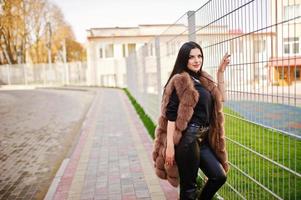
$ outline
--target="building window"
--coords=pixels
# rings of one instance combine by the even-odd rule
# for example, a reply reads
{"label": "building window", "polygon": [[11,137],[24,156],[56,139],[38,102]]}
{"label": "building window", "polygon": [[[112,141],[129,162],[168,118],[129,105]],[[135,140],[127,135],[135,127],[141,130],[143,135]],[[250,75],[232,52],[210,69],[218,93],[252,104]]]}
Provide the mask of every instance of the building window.
{"label": "building window", "polygon": [[294,4],[296,5],[289,5],[284,7],[284,20],[287,20],[292,19],[298,16],[300,12],[300,5],[298,4]]}
{"label": "building window", "polygon": [[284,52],[285,54],[289,54],[290,53],[289,44],[284,44]]}
{"label": "building window", "polygon": [[254,49],[256,53],[260,53],[265,51],[266,47],[266,40],[255,40],[254,43]]}
{"label": "building window", "polygon": [[114,48],[113,44],[107,44],[105,47],[105,52],[106,58],[114,57]]}
{"label": "building window", "polygon": [[136,45],[135,43],[132,43],[128,44],[123,44],[122,47],[122,53],[123,57],[126,57],[132,53],[136,51]]}
{"label": "building window", "polygon": [[296,79],[300,79],[300,68],[297,68],[296,71]]}
{"label": "building window", "polygon": [[103,58],[103,48],[101,48],[103,47],[99,48],[99,58]]}
{"label": "building window", "polygon": [[294,43],[293,46],[293,53],[298,54],[299,54],[299,43]]}
{"label": "building window", "polygon": [[284,38],[283,43],[284,50],[284,54],[291,54],[289,53],[295,54],[299,54],[300,50],[299,52],[299,38],[297,37],[291,37],[289,38]]}
{"label": "building window", "polygon": [[128,53],[130,54],[136,51],[136,44],[135,43],[131,43],[129,44],[128,45]]}
{"label": "building window", "polygon": [[153,44],[152,43],[148,43],[147,46],[147,56],[153,56]]}
{"label": "building window", "polygon": [[126,54],[126,45],[124,44],[123,43],[122,48],[123,57],[124,57],[128,56]]}

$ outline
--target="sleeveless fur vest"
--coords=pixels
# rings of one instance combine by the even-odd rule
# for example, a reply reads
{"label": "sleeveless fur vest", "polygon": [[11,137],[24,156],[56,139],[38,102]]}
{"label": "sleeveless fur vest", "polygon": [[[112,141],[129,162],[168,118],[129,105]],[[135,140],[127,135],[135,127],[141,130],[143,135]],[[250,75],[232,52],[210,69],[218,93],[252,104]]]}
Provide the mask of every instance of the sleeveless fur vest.
{"label": "sleeveless fur vest", "polygon": [[[174,75],[166,87],[162,98],[161,107],[161,116],[159,117],[157,126],[155,132],[155,137],[153,151],[152,155],[154,163],[155,171],[158,177],[162,179],[167,179],[170,184],[176,188],[179,184],[179,177],[177,165],[173,165],[172,167],[165,165],[165,154],[167,142],[167,127],[166,108],[173,89],[175,89],[180,101],[178,109],[178,113],[176,121],[175,120],[174,144],[177,145],[182,137],[182,133],[186,128],[193,114],[194,108],[198,101],[199,95],[190,76],[187,72],[182,72],[182,73]],[[221,83],[217,86],[210,75],[203,70],[199,79],[201,83],[211,94],[214,100],[214,104],[212,120],[210,123],[209,140],[210,145],[226,172],[228,172],[229,167],[228,162],[227,153],[225,145],[224,120],[223,110],[224,92],[223,82],[219,81],[220,75],[217,81]]]}

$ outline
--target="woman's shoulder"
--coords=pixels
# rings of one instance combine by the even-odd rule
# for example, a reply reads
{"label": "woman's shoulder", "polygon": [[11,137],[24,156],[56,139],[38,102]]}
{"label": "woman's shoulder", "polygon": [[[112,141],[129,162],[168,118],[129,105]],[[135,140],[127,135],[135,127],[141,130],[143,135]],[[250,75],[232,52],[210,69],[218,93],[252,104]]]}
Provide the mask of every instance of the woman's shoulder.
{"label": "woman's shoulder", "polygon": [[164,94],[169,96],[170,95],[174,92],[176,91],[177,94],[181,93],[186,88],[189,83],[189,81],[186,81],[189,79],[189,75],[187,75],[184,73],[178,73],[174,75],[173,76],[169,82],[166,86],[164,90]]}
{"label": "woman's shoulder", "polygon": [[[170,82],[169,89],[171,90],[175,89],[177,92],[178,97],[181,98],[184,93],[185,90],[189,91],[194,90],[194,84],[190,76],[187,72],[183,72],[181,73],[175,74]],[[170,95],[171,93],[173,91],[170,91]]]}
{"label": "woman's shoulder", "polygon": [[178,73],[173,76],[171,80],[171,81],[176,82],[180,82],[185,81],[190,78],[189,77],[188,73],[184,72],[180,73]]}

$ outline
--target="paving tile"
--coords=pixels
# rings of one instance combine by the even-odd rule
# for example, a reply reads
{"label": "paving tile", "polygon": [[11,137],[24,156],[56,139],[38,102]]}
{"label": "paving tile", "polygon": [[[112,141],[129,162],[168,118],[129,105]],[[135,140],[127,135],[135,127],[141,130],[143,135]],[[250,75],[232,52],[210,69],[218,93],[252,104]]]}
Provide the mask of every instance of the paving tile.
{"label": "paving tile", "polygon": [[120,194],[110,194],[109,196],[109,200],[121,200],[122,198]]}
{"label": "paving tile", "polygon": [[130,194],[128,195],[122,195],[122,200],[136,200],[136,198],[137,200],[136,195]]}
{"label": "paving tile", "polygon": [[135,195],[136,193],[137,198],[146,198],[150,197],[149,191],[147,190],[135,190]]}

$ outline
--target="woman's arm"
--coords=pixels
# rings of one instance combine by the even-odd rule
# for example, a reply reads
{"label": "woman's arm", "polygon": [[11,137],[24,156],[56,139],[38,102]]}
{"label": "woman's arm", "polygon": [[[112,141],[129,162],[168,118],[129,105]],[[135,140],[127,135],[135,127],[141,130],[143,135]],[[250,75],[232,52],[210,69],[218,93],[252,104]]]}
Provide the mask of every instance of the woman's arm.
{"label": "woman's arm", "polygon": [[166,158],[165,160],[166,164],[172,166],[174,163],[174,145],[173,136],[175,129],[175,122],[173,121],[168,121],[167,128],[167,143],[166,154]]}
{"label": "woman's arm", "polygon": [[222,95],[222,101],[224,102],[226,99],[225,89],[224,76],[224,72],[227,66],[229,65],[230,61],[230,55],[227,53],[226,53],[221,61],[221,62],[218,68],[217,75],[218,88],[220,91]]}
{"label": "woman's arm", "polygon": [[222,101],[225,102],[226,98],[225,89],[224,76],[224,72],[218,71],[217,74],[217,84],[218,82],[217,86],[222,95]]}
{"label": "woman's arm", "polygon": [[166,153],[166,158],[165,160],[166,164],[172,166],[174,163],[174,144],[173,137],[175,129],[175,122],[177,118],[177,113],[179,105],[179,100],[175,89],[174,89],[169,100],[166,111],[166,116],[168,120],[167,125],[167,143],[166,150],[165,155]]}
{"label": "woman's arm", "polygon": [[167,128],[167,146],[171,145],[174,146],[173,137],[173,136],[175,129],[175,121],[168,121]]}

